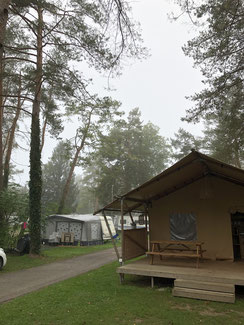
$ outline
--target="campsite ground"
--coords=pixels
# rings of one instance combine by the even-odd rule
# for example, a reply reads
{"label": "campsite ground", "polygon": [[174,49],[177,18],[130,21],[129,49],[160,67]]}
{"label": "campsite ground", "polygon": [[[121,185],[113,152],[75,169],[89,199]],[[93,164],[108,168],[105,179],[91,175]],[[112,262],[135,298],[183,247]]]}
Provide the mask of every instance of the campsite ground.
{"label": "campsite ground", "polygon": [[[42,248],[40,257],[33,257],[27,254],[21,256],[14,253],[7,254],[7,263],[5,268],[1,271],[0,275],[4,273],[12,271],[16,271],[29,268],[46,264],[70,258],[87,254],[106,249],[114,247],[111,242],[108,242],[103,245],[89,246],[43,246]],[[118,241],[117,245],[120,245],[120,242]]]}
{"label": "campsite ground", "polygon": [[98,269],[68,280],[50,286],[30,294],[15,299],[9,302],[0,305],[0,323],[13,325],[18,324],[56,325],[67,324],[95,325],[100,324],[123,324],[130,325],[145,324],[156,325],[213,324],[243,324],[244,314],[244,298],[239,295],[235,304],[229,304],[201,301],[190,299],[172,297],[170,283],[159,281],[154,289],[150,289],[150,282],[149,278],[130,276],[126,276],[124,284],[120,286],[118,276],[116,272],[117,263],[112,263]]}

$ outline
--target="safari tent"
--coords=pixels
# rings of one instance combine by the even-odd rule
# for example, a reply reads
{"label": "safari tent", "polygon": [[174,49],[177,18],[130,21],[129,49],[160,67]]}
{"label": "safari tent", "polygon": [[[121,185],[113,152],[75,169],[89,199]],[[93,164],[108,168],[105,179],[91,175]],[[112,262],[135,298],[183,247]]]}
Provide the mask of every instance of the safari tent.
{"label": "safari tent", "polygon": [[[176,279],[187,278],[204,281],[204,280],[227,283],[234,285],[244,285],[244,170],[229,165],[193,150],[189,155],[147,182],[120,197],[96,212],[105,214],[109,211],[120,213],[122,220],[124,215],[136,212],[144,214],[146,226],[142,229],[127,230],[122,228],[122,252],[119,258],[121,265],[118,269],[122,281],[124,274],[128,273],[151,276],[153,282],[154,276],[165,277]],[[190,244],[199,243],[203,248],[204,253],[200,256],[197,250],[187,258],[183,248],[175,252],[173,245],[162,252],[161,245],[157,246],[157,252],[152,252],[154,242],[172,245],[179,242],[179,244],[186,242]],[[145,256],[146,252],[148,256],[136,262],[124,265],[125,261],[137,256]],[[194,257],[203,257],[199,269],[195,267]],[[154,263],[150,263],[153,254],[158,255],[154,257]],[[214,273],[213,270],[219,271]]]}
{"label": "safari tent", "polygon": [[[71,214],[73,215],[63,215],[55,214],[47,217],[43,239],[48,242],[50,242],[50,238],[58,238],[58,242],[74,243],[76,246],[78,243],[85,246],[90,245],[96,245],[103,244],[104,240],[110,239],[108,229],[103,216],[85,215]],[[112,231],[112,235],[115,236],[116,234],[112,219],[108,216],[108,222]]]}

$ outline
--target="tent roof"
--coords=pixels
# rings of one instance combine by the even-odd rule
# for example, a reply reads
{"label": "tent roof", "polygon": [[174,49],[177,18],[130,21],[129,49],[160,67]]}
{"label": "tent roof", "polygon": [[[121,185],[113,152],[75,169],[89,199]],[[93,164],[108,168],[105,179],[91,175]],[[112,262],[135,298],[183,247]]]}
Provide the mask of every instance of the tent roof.
{"label": "tent roof", "polygon": [[121,199],[123,199],[124,212],[137,211],[144,212],[144,205],[153,201],[153,200],[157,200],[174,192],[196,181],[209,175],[223,179],[239,185],[244,186],[244,170],[227,164],[203,154],[192,149],[192,152],[182,159],[158,175],[154,177],[140,186],[123,195],[94,213],[97,214],[104,210],[105,211],[120,211],[121,207]]}
{"label": "tent roof", "polygon": [[75,221],[89,222],[94,221],[100,221],[100,217],[99,216],[91,215],[92,214],[83,215],[73,214],[69,215],[56,214],[48,216],[48,218],[55,217],[60,217],[65,219],[69,219]]}

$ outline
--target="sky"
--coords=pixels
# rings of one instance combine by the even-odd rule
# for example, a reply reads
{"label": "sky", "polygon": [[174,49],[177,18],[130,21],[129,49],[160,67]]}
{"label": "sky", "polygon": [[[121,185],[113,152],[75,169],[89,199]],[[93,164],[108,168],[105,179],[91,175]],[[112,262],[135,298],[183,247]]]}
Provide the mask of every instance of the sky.
{"label": "sky", "polygon": [[[107,88],[107,78],[98,75],[93,78],[92,90],[102,96],[109,95],[122,103],[121,109],[127,113],[134,108],[138,106],[142,114],[142,118],[145,123],[150,121],[155,125],[159,126],[161,135],[167,138],[173,137],[175,132],[181,127],[196,135],[201,135],[201,125],[192,125],[180,120],[185,114],[186,109],[190,108],[194,105],[184,97],[194,94],[202,88],[202,76],[199,70],[193,67],[193,62],[191,58],[185,56],[182,50],[182,46],[193,37],[195,32],[187,17],[171,22],[167,16],[172,12],[179,12],[179,8],[175,5],[173,0],[137,0],[131,2],[132,10],[134,19],[140,22],[144,44],[149,50],[150,55],[146,60],[140,61],[131,60],[127,62],[122,71],[122,75],[115,79],[110,80],[110,87],[115,90],[108,92]],[[27,151],[16,151],[11,162],[16,165],[17,169],[23,169],[24,173],[20,174],[15,177],[15,181],[23,185],[28,181],[28,175],[29,155]],[[54,148],[57,143],[55,139],[47,138],[42,155],[42,162],[46,163],[50,157]],[[74,134],[76,122],[65,123],[65,129],[61,137],[66,138],[71,138]],[[76,174],[80,174],[81,170],[76,170]]]}
{"label": "sky", "polygon": [[193,105],[190,101],[185,99],[185,96],[190,95],[201,89],[202,85],[201,81],[202,77],[200,71],[193,68],[193,61],[183,54],[182,47],[193,35],[193,31],[191,26],[186,24],[181,20],[174,22],[170,22],[168,15],[174,9],[179,11],[178,7],[172,5],[173,1],[157,0],[139,0],[133,3],[134,18],[141,22],[142,36],[146,46],[149,48],[151,55],[148,59],[142,62],[137,62],[125,68],[123,74],[119,79],[112,82],[117,90],[116,97],[123,103],[122,108],[127,111],[135,107],[139,107],[145,122],[150,121],[160,127],[161,135],[168,137],[172,137],[177,130],[181,127],[189,130],[193,133],[199,134],[199,126],[189,125],[181,121],[181,117],[185,115],[185,110]]}

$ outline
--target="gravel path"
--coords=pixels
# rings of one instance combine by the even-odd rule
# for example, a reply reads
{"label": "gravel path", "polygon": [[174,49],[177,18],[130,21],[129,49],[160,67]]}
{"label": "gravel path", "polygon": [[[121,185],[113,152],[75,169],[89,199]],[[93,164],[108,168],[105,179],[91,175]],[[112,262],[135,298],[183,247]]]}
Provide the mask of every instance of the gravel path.
{"label": "gravel path", "polygon": [[4,302],[25,294],[64,280],[98,268],[106,264],[116,260],[116,255],[113,248],[69,259],[24,270],[2,274],[0,272],[0,303]]}

